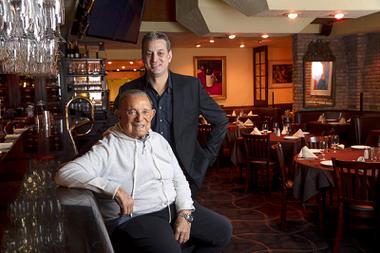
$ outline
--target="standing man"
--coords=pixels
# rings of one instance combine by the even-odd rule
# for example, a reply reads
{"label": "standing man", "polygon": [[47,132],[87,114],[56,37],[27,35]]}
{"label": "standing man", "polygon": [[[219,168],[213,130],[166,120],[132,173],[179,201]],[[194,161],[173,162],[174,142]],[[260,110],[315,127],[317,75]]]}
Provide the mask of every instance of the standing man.
{"label": "standing man", "polygon": [[[144,90],[150,97],[156,110],[156,115],[152,122],[152,129],[162,135],[170,144],[189,182],[193,197],[195,197],[197,192],[201,186],[207,169],[214,161],[217,156],[225,135],[227,128],[228,121],[224,112],[214,100],[210,98],[199,79],[194,77],[181,75],[171,72],[168,68],[172,58],[172,53],[170,40],[165,33],[159,32],[150,32],[144,36],[142,43],[142,57],[146,70],[146,74],[142,77],[124,85],[119,90],[119,94],[115,101],[115,107],[118,109],[119,96],[129,89],[137,89]],[[208,142],[204,147],[201,147],[197,140],[198,128],[198,118],[200,114],[204,116],[209,123],[213,126]]]}

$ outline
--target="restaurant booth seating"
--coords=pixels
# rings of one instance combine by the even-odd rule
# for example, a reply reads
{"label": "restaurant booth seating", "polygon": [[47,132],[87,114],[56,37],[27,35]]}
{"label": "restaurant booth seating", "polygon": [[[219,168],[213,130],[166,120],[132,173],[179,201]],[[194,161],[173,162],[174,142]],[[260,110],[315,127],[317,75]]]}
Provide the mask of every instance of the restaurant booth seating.
{"label": "restaurant booth seating", "polygon": [[361,145],[366,143],[367,138],[368,134],[371,130],[375,130],[380,129],[380,115],[378,116],[371,116],[357,117],[352,119],[352,126],[354,133],[353,138],[354,136],[354,144],[359,144]]}

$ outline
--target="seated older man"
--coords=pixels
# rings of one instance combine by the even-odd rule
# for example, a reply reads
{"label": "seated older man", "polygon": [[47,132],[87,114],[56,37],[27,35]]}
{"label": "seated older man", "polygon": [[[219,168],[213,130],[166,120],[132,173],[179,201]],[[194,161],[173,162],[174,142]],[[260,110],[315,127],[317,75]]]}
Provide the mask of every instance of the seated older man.
{"label": "seated older man", "polygon": [[90,189],[96,193],[102,214],[110,233],[111,239],[115,252],[181,252],[181,245],[190,240],[195,247],[194,252],[218,252],[226,246],[231,238],[232,228],[226,218],[193,202],[189,185],[168,142],[160,135],[150,130],[151,121],[155,114],[152,104],[147,95],[142,91],[130,90],[121,97],[120,102],[121,106],[118,112],[119,123],[110,129],[110,133],[106,136],[87,153],[63,166],[58,172],[55,179],[57,183],[63,186]]}

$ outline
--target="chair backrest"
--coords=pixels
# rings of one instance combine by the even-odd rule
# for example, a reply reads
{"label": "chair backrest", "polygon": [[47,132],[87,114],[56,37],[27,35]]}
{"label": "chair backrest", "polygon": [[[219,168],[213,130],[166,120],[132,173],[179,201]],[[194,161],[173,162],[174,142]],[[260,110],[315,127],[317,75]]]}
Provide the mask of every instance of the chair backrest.
{"label": "chair backrest", "polygon": [[248,160],[261,161],[265,161],[269,162],[270,160],[270,151],[269,134],[265,135],[254,135],[243,133],[242,135],[244,139],[244,144],[245,150],[247,157]]}
{"label": "chair backrest", "polygon": [[277,156],[278,162],[280,168],[281,174],[281,178],[282,186],[286,191],[286,182],[289,177],[288,173],[289,173],[288,169],[285,165],[285,162],[284,155],[281,143],[278,142],[278,143],[273,146],[275,148]]}
{"label": "chair backrest", "polygon": [[320,148],[320,143],[322,140],[326,141],[327,144],[328,138],[324,136],[311,136],[306,139],[306,146],[309,148],[316,149]]}
{"label": "chair backrest", "polygon": [[210,133],[212,129],[212,126],[208,124],[200,124],[198,127],[198,142],[202,145],[206,145],[208,141]]}
{"label": "chair backrest", "polygon": [[337,183],[339,207],[340,206],[348,207],[346,209],[349,215],[355,214],[356,219],[350,219],[351,226],[363,228],[366,227],[372,227],[374,224],[370,222],[364,224],[363,220],[369,219],[375,217],[375,213],[376,201],[378,206],[380,190],[380,163],[372,162],[340,161],[334,158],[332,159]]}

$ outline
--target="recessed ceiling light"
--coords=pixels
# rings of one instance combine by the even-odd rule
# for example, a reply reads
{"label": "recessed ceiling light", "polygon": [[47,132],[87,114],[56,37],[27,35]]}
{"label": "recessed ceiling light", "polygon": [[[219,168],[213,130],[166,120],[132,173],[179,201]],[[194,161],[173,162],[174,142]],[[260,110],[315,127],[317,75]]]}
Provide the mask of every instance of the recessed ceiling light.
{"label": "recessed ceiling light", "polygon": [[236,35],[235,34],[231,34],[227,37],[230,39],[235,39],[236,37]]}
{"label": "recessed ceiling light", "polygon": [[270,37],[269,36],[268,34],[267,34],[262,34],[261,37],[265,39]]}
{"label": "recessed ceiling light", "polygon": [[117,69],[115,70],[119,72],[120,70],[121,69]]}
{"label": "recessed ceiling light", "polygon": [[125,66],[120,67],[123,69],[125,69]]}
{"label": "recessed ceiling light", "polygon": [[209,41],[210,43],[214,43],[216,41],[214,39],[210,39]]}
{"label": "recessed ceiling light", "polygon": [[334,16],[335,19],[339,19],[338,20],[343,18],[344,16],[344,14],[342,13],[336,13]]}
{"label": "recessed ceiling light", "polygon": [[202,46],[200,44],[196,44],[196,45],[194,46],[198,48]]}
{"label": "recessed ceiling light", "polygon": [[240,44],[240,48],[244,48],[246,46],[244,44]]}
{"label": "recessed ceiling light", "polygon": [[132,65],[135,63],[133,61],[129,61],[129,64]]}
{"label": "recessed ceiling light", "polygon": [[112,64],[112,61],[108,61],[107,64],[110,64],[108,65]]}
{"label": "recessed ceiling light", "polygon": [[132,70],[136,72],[138,70],[135,68]]}
{"label": "recessed ceiling light", "polygon": [[293,12],[294,13],[288,13],[287,16],[289,19],[296,19],[298,16],[298,14]]}

